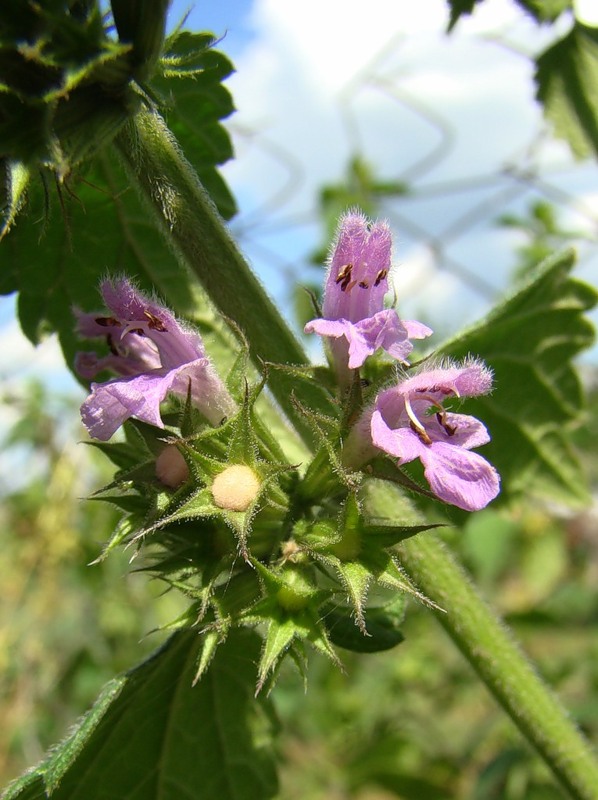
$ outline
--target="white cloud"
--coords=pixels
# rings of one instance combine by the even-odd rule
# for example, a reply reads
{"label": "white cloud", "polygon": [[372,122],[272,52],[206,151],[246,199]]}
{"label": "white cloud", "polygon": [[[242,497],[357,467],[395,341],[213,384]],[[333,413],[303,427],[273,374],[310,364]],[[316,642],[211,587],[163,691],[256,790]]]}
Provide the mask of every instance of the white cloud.
{"label": "white cloud", "polygon": [[[253,15],[255,36],[237,62],[237,72],[229,82],[239,111],[232,119],[241,159],[225,168],[233,186],[239,187],[247,209],[260,204],[277,192],[286,178],[294,182],[294,197],[282,209],[291,213],[312,206],[318,188],[325,182],[339,178],[351,152],[358,149],[389,174],[397,174],[433,150],[442,136],[460,132],[452,143],[452,158],[444,160],[438,178],[493,168],[521,149],[541,124],[541,114],[534,104],[530,61],[478,35],[497,28],[533,32],[538,29],[507,0],[482,4],[471,17],[461,19],[456,34],[445,36],[447,14],[445,0],[424,0],[410,5],[393,0],[372,0],[366,5],[335,0],[282,3],[277,0],[256,0]],[[438,120],[446,126],[444,135]]]}
{"label": "white cloud", "polygon": [[[237,72],[229,82],[239,111],[231,120],[239,158],[224,169],[241,202],[242,213],[233,224],[243,246],[268,288],[281,303],[300,276],[287,265],[299,265],[317,244],[314,229],[318,192],[323,185],[342,180],[350,155],[359,151],[373,166],[378,176],[386,180],[405,177],[419,188],[486,176],[497,181],[483,184],[483,192],[440,193],[397,200],[386,206],[396,226],[399,259],[415,258],[411,294],[417,304],[426,296],[434,314],[446,308],[458,326],[462,313],[481,313],[488,302],[464,281],[440,269],[431,241],[417,241],[434,236],[441,242],[452,221],[488,204],[486,218],[464,226],[449,248],[465,269],[487,278],[499,289],[506,285],[514,256],[510,237],[494,230],[493,221],[513,200],[520,201],[522,214],[532,189],[503,173],[506,167],[525,168],[541,162],[543,173],[558,163],[572,163],[566,147],[547,142],[540,148],[529,148],[544,128],[541,111],[534,101],[533,64],[525,55],[543,49],[556,32],[549,26],[539,27],[510,0],[496,0],[476,6],[474,14],[461,18],[454,33],[446,36],[447,10],[445,0],[419,0],[418,4],[389,0],[371,0],[366,4],[337,0],[305,0],[301,3],[282,3],[278,0],[255,0],[253,14],[254,36],[236,61]],[[294,223],[303,236],[292,235],[270,260],[266,250],[278,223],[282,236]],[[565,14],[557,30],[562,34],[570,23]],[[597,168],[586,166],[595,184]],[[426,254],[424,270],[417,248]]]}

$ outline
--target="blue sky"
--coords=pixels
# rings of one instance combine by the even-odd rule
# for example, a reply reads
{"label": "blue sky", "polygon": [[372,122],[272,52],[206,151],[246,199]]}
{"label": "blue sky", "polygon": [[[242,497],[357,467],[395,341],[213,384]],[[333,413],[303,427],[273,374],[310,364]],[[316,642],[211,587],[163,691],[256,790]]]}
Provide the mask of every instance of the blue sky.
{"label": "blue sky", "polygon": [[246,47],[254,35],[250,21],[250,17],[253,4],[252,0],[227,0],[220,2],[213,0],[204,0],[193,5],[185,0],[174,0],[169,11],[169,28],[175,27],[187,14],[185,27],[199,31],[211,31],[218,37],[224,37],[222,48],[233,58]]}

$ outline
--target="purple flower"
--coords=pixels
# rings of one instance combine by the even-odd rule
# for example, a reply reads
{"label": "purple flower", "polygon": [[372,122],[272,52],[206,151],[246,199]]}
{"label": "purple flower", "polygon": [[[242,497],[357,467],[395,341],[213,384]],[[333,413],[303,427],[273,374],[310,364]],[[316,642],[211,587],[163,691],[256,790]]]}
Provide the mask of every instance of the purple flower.
{"label": "purple flower", "polygon": [[345,378],[347,369],[358,369],[377,349],[382,348],[398,361],[404,361],[413,348],[409,338],[424,338],[432,333],[431,329],[417,321],[401,321],[394,309],[384,309],[384,297],[388,290],[388,275],[391,259],[391,233],[387,224],[379,221],[371,225],[363,214],[350,212],[341,217],[332,254],[324,292],[323,317],[306,323],[305,332],[334,338],[332,352],[339,374]]}
{"label": "purple flower", "polygon": [[460,366],[443,367],[422,372],[379,394],[372,409],[366,411],[357,424],[348,444],[349,459],[363,460],[372,456],[377,448],[399,459],[399,465],[419,458],[424,466],[424,474],[432,490],[441,500],[469,511],[479,510],[487,505],[499,493],[500,481],[498,473],[485,459],[470,450],[488,442],[490,438],[484,425],[474,417],[446,411],[442,404],[446,399],[481,395],[490,391],[492,384],[492,373],[481,362],[470,361]]}
{"label": "purple flower", "polygon": [[199,334],[183,327],[167,309],[138,292],[127,279],[102,281],[101,294],[110,312],[108,316],[84,313],[76,309],[78,333],[83,337],[107,339],[111,354],[101,358],[90,352],[77,353],[75,368],[85,378],[92,378],[103,369],[109,369],[121,376],[103,383],[92,383],[90,395],[81,407],[82,421],[93,438],[107,440],[130,416],[159,427],[164,427],[160,414],[160,404],[169,392],[186,399],[190,386],[192,401],[214,426],[235,411],[235,404],[210,362]]}

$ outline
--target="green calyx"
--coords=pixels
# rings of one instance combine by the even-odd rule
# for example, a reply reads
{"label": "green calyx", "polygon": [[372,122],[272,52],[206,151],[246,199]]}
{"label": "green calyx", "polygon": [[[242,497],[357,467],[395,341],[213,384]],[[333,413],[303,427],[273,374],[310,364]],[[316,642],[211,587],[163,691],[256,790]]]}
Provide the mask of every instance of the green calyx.
{"label": "green calyx", "polygon": [[[370,507],[380,491],[391,491],[399,500],[401,490],[394,484],[344,471],[336,457],[338,443],[331,436],[306,467],[290,464],[272,435],[253,411],[263,384],[249,388],[242,365],[235,378],[236,365],[228,381],[239,410],[216,428],[208,426],[191,404],[190,396],[180,412],[164,413],[165,431],[131,419],[125,426],[125,443],[97,444],[119,467],[115,480],[96,497],[117,504],[125,514],[103,555],[118,545],[133,546],[146,553],[146,569],[189,598],[190,610],[172,623],[171,628],[198,627],[203,635],[203,646],[198,661],[196,679],[201,677],[219,645],[234,627],[251,626],[263,630],[264,644],[258,671],[258,690],[275,680],[281,663],[287,654],[303,673],[306,645],[339,663],[333,645],[366,653],[386,649],[402,642],[400,627],[407,594],[426,602],[403,572],[392,547],[429,526],[413,526],[407,517],[401,527],[373,517]],[[315,421],[325,439],[330,424],[321,417]]]}

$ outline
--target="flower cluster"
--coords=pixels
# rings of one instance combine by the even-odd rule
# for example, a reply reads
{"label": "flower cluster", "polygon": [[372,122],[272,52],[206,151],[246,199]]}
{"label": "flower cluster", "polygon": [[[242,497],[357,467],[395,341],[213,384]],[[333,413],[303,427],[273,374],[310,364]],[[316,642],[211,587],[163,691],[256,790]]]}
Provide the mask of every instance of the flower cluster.
{"label": "flower cluster", "polygon": [[[359,652],[374,652],[399,645],[406,594],[428,603],[402,570],[394,545],[433,526],[398,522],[392,517],[381,525],[377,507],[368,507],[368,494],[375,491],[378,476],[425,492],[401,466],[419,459],[432,493],[442,501],[469,511],[485,507],[499,492],[499,475],[474,449],[490,440],[480,421],[448,407],[464,398],[483,395],[492,389],[492,373],[477,359],[413,369],[408,364],[414,341],[433,332],[420,322],[402,320],[394,309],[385,307],[391,262],[391,235],[386,223],[370,223],[359,213],[344,215],[330,259],[321,314],[305,328],[326,338],[339,387],[337,396],[326,395],[325,408],[300,408],[321,443],[311,462],[300,466],[288,459],[283,445],[255,409],[263,384],[252,385],[243,352],[227,378],[228,390],[211,363],[199,334],[178,321],[163,305],[143,295],[127,279],[105,280],[100,289],[107,311],[93,314],[76,310],[78,330],[82,337],[104,340],[105,355],[78,353],[76,367],[89,380],[108,369],[117,376],[92,385],[80,412],[91,437],[105,441],[126,421],[126,442],[102,447],[118,468],[114,481],[96,495],[121,508],[124,515],[105,548],[104,556],[120,543],[138,548],[151,542],[149,570],[191,598],[190,607],[172,627],[200,627],[203,634],[196,679],[207,669],[214,651],[233,626],[266,627],[258,671],[257,690],[276,677],[278,663],[288,654],[301,665],[306,642],[338,663],[334,645]],[[182,399],[177,414],[162,415],[162,403],[170,394]],[[368,608],[368,591],[378,585],[376,603],[388,593],[390,602]],[[362,377],[373,380],[364,399]],[[392,503],[402,502],[401,492],[393,488]],[[396,460],[380,467],[382,453]],[[381,349],[388,357],[372,362]]]}
{"label": "flower cluster", "polygon": [[[499,493],[500,484],[499,475],[486,460],[470,450],[489,442],[489,436],[483,424],[473,417],[446,411],[442,403],[448,399],[481,395],[490,392],[492,385],[492,374],[482,363],[470,361],[458,366],[440,366],[400,380],[398,384],[379,393],[373,405],[365,410],[350,434],[344,453],[344,461],[349,466],[360,466],[381,450],[398,459],[399,466],[419,458],[424,466],[424,473],[434,494],[443,501],[471,511],[483,508]],[[362,214],[349,213],[341,219],[325,286],[322,318],[309,322],[304,329],[334,339],[331,352],[341,383],[347,384],[350,372],[362,366],[367,358],[380,348],[403,364],[413,347],[410,339],[427,337],[433,331],[417,321],[402,321],[393,309],[385,309],[384,304],[391,258],[391,236],[388,226],[380,221],[371,225]]]}
{"label": "flower cluster", "polygon": [[[388,293],[392,241],[388,225],[383,222],[370,223],[361,213],[349,212],[341,218],[330,259],[323,300],[322,316],[307,323],[304,331],[326,336],[340,387],[345,390],[368,358],[381,349],[398,362],[405,376],[396,385],[382,388],[371,405],[363,410],[344,444],[343,461],[348,468],[359,468],[381,451],[397,459],[398,466],[419,458],[432,492],[444,502],[472,511],[485,507],[499,492],[500,480],[492,465],[471,450],[490,441],[485,426],[476,418],[444,409],[445,401],[486,394],[492,387],[492,373],[481,363],[472,359],[460,365],[444,364],[407,376],[408,357],[413,348],[412,340],[428,337],[433,331],[421,322],[401,319],[393,308],[385,308],[385,297]],[[108,315],[76,312],[81,336],[107,339],[110,353],[101,358],[90,352],[77,354],[76,368],[83,377],[92,378],[102,370],[111,369],[119,376],[102,383],[92,383],[90,395],[81,408],[83,421],[92,437],[106,441],[129,416],[162,428],[160,405],[169,392],[183,398],[188,395],[210,424],[218,425],[238,409],[209,360],[199,334],[182,326],[166,308],[140,294],[127,279],[102,282],[101,290]]]}

